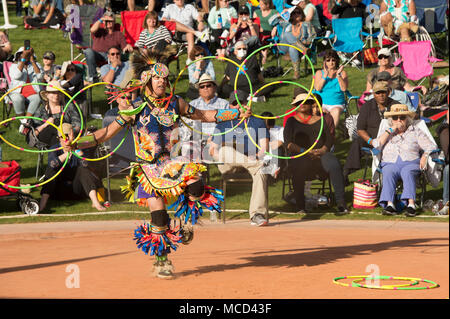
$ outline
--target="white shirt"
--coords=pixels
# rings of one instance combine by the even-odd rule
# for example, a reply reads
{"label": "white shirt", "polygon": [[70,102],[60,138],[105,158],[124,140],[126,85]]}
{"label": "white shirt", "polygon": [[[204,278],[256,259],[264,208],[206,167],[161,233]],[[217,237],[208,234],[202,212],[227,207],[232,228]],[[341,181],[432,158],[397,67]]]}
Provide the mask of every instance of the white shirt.
{"label": "white shirt", "polygon": [[183,5],[185,6],[181,8],[174,4],[169,4],[166,8],[163,14],[162,19],[172,20],[172,19],[192,28],[194,28],[194,22],[198,17],[199,13],[195,7],[189,4]]}

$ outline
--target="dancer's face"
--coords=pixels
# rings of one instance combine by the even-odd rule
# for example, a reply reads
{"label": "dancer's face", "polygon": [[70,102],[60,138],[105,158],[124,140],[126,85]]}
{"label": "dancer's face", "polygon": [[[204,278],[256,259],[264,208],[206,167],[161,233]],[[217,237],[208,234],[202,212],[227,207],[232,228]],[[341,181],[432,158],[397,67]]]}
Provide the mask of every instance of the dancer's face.
{"label": "dancer's face", "polygon": [[167,78],[157,76],[153,76],[151,80],[151,84],[153,89],[153,92],[159,97],[164,95],[166,91],[167,85]]}

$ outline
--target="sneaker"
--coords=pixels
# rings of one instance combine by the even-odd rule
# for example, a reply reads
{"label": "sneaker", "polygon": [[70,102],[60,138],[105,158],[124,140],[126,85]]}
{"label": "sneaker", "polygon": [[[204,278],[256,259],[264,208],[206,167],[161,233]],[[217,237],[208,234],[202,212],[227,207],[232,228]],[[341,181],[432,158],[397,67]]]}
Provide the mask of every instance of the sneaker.
{"label": "sneaker", "polygon": [[53,29],[59,29],[60,28],[60,24],[58,22],[58,24],[50,26],[49,27]]}
{"label": "sneaker", "polygon": [[405,215],[409,217],[415,217],[416,215],[416,209],[412,206],[408,206],[405,208],[406,212]]}
{"label": "sneaker", "polygon": [[250,224],[254,226],[258,226],[258,227],[267,225],[268,221],[263,217],[264,216],[260,214],[256,214],[251,218],[251,222]]}
{"label": "sneaker", "polygon": [[341,205],[338,205],[337,209],[338,211],[338,215],[344,215],[349,214],[349,211],[345,204]]}
{"label": "sneaker", "polygon": [[436,216],[442,216],[449,215],[449,204],[447,203],[442,209],[435,213]]}
{"label": "sneaker", "polygon": [[397,211],[396,210],[393,206],[389,205],[383,210],[382,214],[384,215],[388,215],[393,216],[397,215]]}

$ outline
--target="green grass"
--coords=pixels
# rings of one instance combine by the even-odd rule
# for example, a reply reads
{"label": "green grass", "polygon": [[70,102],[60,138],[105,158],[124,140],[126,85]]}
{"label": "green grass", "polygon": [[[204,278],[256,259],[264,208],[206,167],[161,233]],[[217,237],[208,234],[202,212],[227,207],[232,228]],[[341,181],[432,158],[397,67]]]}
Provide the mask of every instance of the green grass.
{"label": "green grass", "polygon": [[[123,199],[118,187],[125,182],[122,178],[112,180],[112,196],[113,206],[108,210],[113,211],[126,211],[131,212],[118,215],[112,215],[56,216],[66,214],[81,214],[95,211],[88,200],[82,201],[50,201],[48,206],[52,216],[48,217],[44,216],[21,218],[0,218],[0,223],[12,223],[83,220],[112,220],[123,219],[148,218],[147,209],[134,205],[120,203]],[[15,52],[22,45],[25,38],[30,40],[40,63],[43,53],[48,50],[55,52],[57,65],[70,59],[70,43],[68,39],[64,38],[61,31],[49,29],[43,30],[24,30],[21,19],[15,17],[14,10],[10,7],[10,22],[20,27],[9,30],[9,36]],[[19,162],[22,168],[21,179],[22,184],[36,184],[35,173],[37,154],[28,153],[14,149],[2,142],[3,161],[14,160]],[[277,89],[266,103],[253,103],[253,111],[259,114],[265,111],[270,111],[277,115],[282,114],[289,108],[294,87],[290,85],[276,85]],[[329,219],[331,218],[348,219],[379,220],[388,218],[380,215],[380,208],[362,213],[356,213],[346,216],[334,216],[332,207],[315,210],[316,214],[303,216],[288,214],[273,214],[273,218]],[[227,208],[234,210],[247,210],[251,193],[250,185],[234,185],[227,190]],[[296,210],[282,199],[282,180],[269,187],[269,207],[271,211],[292,213]],[[360,95],[365,90],[366,76],[371,69],[367,68],[362,71],[347,66],[350,88],[353,95]],[[21,147],[27,147],[23,137],[18,134],[18,121],[12,121],[7,129],[3,128],[6,132],[4,136],[7,140]],[[93,109],[102,113],[109,109],[102,87],[93,87]],[[0,198],[0,216],[11,216],[23,214],[17,207],[14,199]],[[335,153],[343,165],[346,158],[350,143],[338,130]],[[177,84],[175,93],[184,96],[188,86],[188,77],[186,71]],[[442,182],[440,187],[436,189],[428,188],[426,197],[435,200],[442,198]],[[214,165],[210,172],[212,186],[220,187],[220,174]],[[221,79],[225,66],[225,62],[213,61],[217,79]],[[311,85],[311,73],[297,81],[308,89]],[[351,204],[353,193],[353,186],[348,186],[345,193],[347,202]],[[228,218],[248,218],[248,213],[233,213],[227,212]],[[177,75],[176,63],[171,63],[172,84]],[[362,170],[350,175],[351,181],[361,178],[363,174]],[[101,121],[89,119],[87,125],[101,127]],[[449,69],[435,69],[435,75],[447,74]],[[31,194],[36,199],[40,198],[39,189],[33,188]],[[265,67],[276,65],[276,60],[272,55]],[[433,218],[420,218],[420,220],[435,220],[448,222],[448,218]],[[180,65],[184,68],[186,57],[185,53],[180,60]],[[266,79],[266,83],[284,79],[280,78]],[[284,80],[292,80],[293,73],[291,71]],[[399,220],[419,220],[419,218],[413,219],[407,219],[403,217],[395,217]],[[323,59],[319,58],[315,68],[321,65]],[[283,66],[288,67],[290,62],[282,61]],[[282,125],[282,119],[277,119],[277,125]],[[433,215],[429,211],[423,215]],[[431,129],[434,132],[436,125]]]}

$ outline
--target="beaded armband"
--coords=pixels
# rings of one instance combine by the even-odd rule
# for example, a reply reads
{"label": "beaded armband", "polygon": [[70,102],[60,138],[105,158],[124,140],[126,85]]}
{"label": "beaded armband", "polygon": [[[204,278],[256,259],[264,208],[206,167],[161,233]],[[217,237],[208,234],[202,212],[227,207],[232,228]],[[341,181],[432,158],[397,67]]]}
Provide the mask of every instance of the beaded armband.
{"label": "beaded armband", "polygon": [[116,117],[115,122],[117,123],[122,127],[126,126],[127,124],[127,123],[123,117],[120,114]]}
{"label": "beaded armband", "polygon": [[98,141],[96,140],[95,136],[91,134],[92,135],[87,135],[80,138],[76,144],[76,148],[79,149],[84,149],[96,146],[98,145]]}
{"label": "beaded armband", "polygon": [[216,123],[218,123],[231,120],[238,119],[240,114],[238,109],[218,109],[215,117],[216,119]]}
{"label": "beaded armband", "polygon": [[195,112],[195,108],[191,105],[189,104],[186,115],[186,117],[190,118],[194,113]]}

